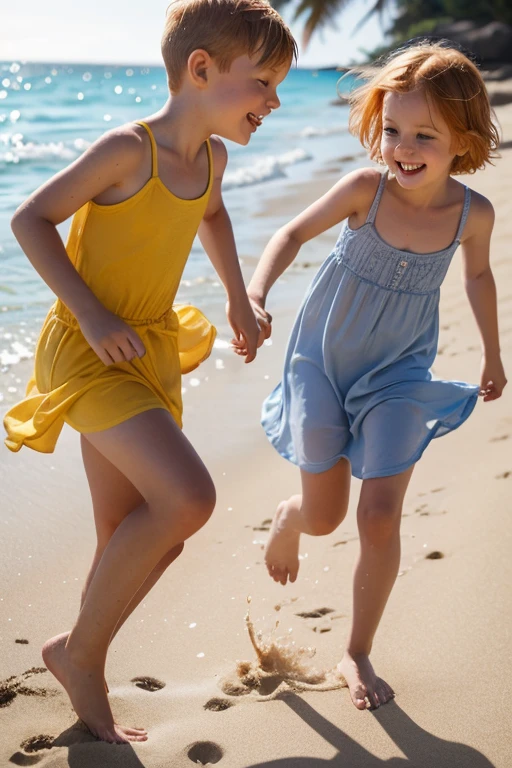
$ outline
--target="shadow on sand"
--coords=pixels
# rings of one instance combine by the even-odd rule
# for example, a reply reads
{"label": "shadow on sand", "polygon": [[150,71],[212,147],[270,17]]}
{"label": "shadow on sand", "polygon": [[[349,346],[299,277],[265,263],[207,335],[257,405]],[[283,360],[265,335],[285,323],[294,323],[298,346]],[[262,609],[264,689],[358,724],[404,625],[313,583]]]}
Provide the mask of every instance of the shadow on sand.
{"label": "shadow on sand", "polygon": [[496,768],[487,758],[475,749],[464,744],[445,740],[432,735],[414,723],[394,701],[371,713],[400,750],[406,757],[383,760],[370,753],[341,730],[315,711],[307,702],[294,695],[282,699],[303,721],[336,749],[339,753],[329,760],[312,757],[290,757],[257,764],[246,764],[244,768],[432,768]]}

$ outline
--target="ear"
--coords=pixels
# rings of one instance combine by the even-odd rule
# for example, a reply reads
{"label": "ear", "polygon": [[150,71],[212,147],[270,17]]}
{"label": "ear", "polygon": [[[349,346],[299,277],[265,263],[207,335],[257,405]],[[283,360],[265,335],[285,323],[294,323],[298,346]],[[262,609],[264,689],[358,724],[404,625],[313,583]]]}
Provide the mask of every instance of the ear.
{"label": "ear", "polygon": [[466,154],[469,150],[470,144],[468,140],[462,137],[457,137],[455,145],[455,152],[456,156],[462,156]]}
{"label": "ear", "polygon": [[189,76],[196,87],[203,89],[208,84],[208,74],[213,62],[211,56],[203,49],[195,49],[189,56],[187,63],[187,69]]}

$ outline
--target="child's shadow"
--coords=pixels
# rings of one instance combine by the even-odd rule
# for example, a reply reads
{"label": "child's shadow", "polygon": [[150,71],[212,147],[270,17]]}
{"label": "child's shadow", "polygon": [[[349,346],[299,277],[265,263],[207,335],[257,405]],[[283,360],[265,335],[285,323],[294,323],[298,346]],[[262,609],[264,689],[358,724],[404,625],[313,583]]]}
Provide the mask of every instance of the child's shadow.
{"label": "child's shadow", "polygon": [[[144,764],[139,759],[130,744],[110,744],[97,739],[81,724],[77,723],[61,733],[53,742],[52,749],[66,747],[67,751],[67,763],[70,768],[84,768],[88,766],[92,768],[138,768],[144,768]],[[34,766],[38,763],[45,760],[47,753],[42,751],[32,755],[18,752],[11,756],[10,763],[21,766]]]}
{"label": "child's shadow", "polygon": [[464,744],[444,740],[429,733],[418,726],[392,701],[372,714],[401,751],[405,754],[406,758],[381,759],[372,754],[319,714],[304,700],[294,695],[283,699],[295,712],[308,725],[340,752],[329,760],[311,757],[289,757],[262,763],[247,765],[246,768],[385,768],[453,768],[459,766],[466,768],[496,768],[487,758],[475,749]]}

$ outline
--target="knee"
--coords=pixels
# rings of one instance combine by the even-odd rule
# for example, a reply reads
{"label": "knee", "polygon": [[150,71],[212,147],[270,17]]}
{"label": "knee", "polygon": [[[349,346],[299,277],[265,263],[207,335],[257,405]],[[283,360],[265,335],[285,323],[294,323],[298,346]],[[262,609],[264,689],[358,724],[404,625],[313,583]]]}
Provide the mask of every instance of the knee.
{"label": "knee", "polygon": [[357,514],[359,531],[362,542],[368,543],[372,546],[377,547],[387,546],[393,538],[399,534],[401,515],[401,509],[384,501],[375,501],[371,503],[360,504]]}
{"label": "knee", "polygon": [[184,548],[184,542],[182,542],[177,545],[168,551],[161,560],[159,565],[161,570],[164,571],[168,568],[170,564],[178,558],[182,552]]}
{"label": "knee", "polygon": [[185,530],[185,538],[195,533],[207,523],[213,512],[216,502],[216,495],[215,488],[210,478],[193,488],[186,489],[180,498],[180,503],[176,511],[180,517]]}
{"label": "knee", "polygon": [[341,521],[340,516],[318,516],[308,520],[308,534],[315,536],[323,536],[332,533],[338,526]]}
{"label": "knee", "polygon": [[322,536],[330,534],[337,528],[344,518],[346,512],[336,504],[330,505],[325,503],[322,505],[316,505],[310,510],[306,509],[304,510],[308,528],[307,533],[314,536]]}
{"label": "knee", "polygon": [[150,509],[155,510],[167,529],[169,521],[172,521],[173,537],[178,534],[184,541],[204,526],[209,519],[214,509],[216,501],[216,494],[214,486],[209,474],[197,479],[193,486],[187,485],[179,487],[174,486],[167,489],[163,492],[148,500]]}

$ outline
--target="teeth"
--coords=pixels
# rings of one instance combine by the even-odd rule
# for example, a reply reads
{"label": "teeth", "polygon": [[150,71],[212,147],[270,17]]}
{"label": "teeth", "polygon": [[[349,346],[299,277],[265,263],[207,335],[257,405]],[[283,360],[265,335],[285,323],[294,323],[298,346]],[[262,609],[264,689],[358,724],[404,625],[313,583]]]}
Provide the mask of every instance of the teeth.
{"label": "teeth", "polygon": [[248,113],[247,116],[250,122],[257,126],[257,127],[261,125],[262,123],[263,116],[258,117],[253,113]]}
{"label": "teeth", "polygon": [[408,171],[412,171],[421,168],[423,164],[416,165],[412,165],[403,163],[400,163],[400,165],[404,170]]}

